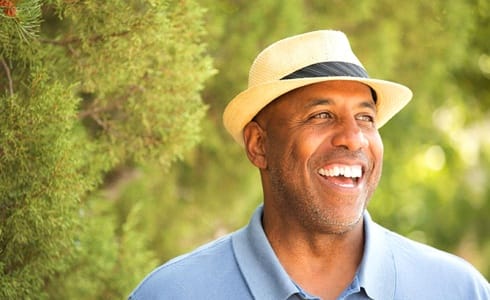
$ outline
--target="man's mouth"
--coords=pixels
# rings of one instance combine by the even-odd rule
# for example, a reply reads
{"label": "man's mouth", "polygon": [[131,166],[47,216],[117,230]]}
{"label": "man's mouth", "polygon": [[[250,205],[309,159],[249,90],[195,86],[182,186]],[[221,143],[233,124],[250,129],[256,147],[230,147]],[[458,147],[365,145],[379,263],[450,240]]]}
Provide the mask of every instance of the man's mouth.
{"label": "man's mouth", "polygon": [[330,182],[337,185],[344,187],[355,187],[363,174],[362,167],[361,165],[351,165],[335,164],[319,169],[318,172],[321,176],[325,178]]}

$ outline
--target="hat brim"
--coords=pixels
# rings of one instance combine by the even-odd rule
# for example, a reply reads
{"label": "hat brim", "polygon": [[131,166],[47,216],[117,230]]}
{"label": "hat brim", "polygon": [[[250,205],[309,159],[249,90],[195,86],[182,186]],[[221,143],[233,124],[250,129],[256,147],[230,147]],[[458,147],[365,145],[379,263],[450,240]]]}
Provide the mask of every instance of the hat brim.
{"label": "hat brim", "polygon": [[346,76],[337,76],[335,77],[321,77],[278,80],[267,82],[251,87],[237,95],[228,105],[225,110],[223,116],[224,125],[236,142],[243,146],[243,129],[262,108],[280,96],[288,92],[301,87],[316,83],[328,81],[351,81],[363,83],[371,87],[377,93],[377,100],[376,105],[377,109],[376,120],[377,129],[381,127],[406,105],[412,99],[412,92],[407,86],[392,82],[383,80],[368,78],[362,78]]}

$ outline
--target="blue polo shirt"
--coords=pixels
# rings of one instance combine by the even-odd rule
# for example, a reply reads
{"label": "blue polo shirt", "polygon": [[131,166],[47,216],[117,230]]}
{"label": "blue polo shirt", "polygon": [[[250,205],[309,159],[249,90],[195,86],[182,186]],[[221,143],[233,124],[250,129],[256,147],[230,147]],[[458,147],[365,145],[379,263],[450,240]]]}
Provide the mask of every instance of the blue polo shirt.
{"label": "blue polo shirt", "polygon": [[[309,294],[293,282],[281,265],[266,237],[261,224],[263,208],[259,207],[246,227],[201,247],[188,254],[172,259],[149,274],[130,295],[128,299],[211,299],[215,300],[226,299],[288,300],[299,299],[320,299]],[[467,262],[460,258],[419,243],[409,240],[374,223],[367,212],[364,216],[365,244],[364,255],[355,277],[351,284],[338,299],[432,299],[490,299],[490,286],[487,280]]]}

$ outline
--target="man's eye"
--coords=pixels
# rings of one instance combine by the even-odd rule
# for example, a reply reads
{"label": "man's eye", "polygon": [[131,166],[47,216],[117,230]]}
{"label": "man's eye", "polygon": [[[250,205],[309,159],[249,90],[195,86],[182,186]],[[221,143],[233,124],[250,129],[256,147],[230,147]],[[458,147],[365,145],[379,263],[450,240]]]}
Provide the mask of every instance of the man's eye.
{"label": "man's eye", "polygon": [[357,117],[358,120],[366,122],[374,123],[375,121],[374,117],[370,115],[361,115]]}
{"label": "man's eye", "polygon": [[326,119],[331,118],[331,114],[327,112],[322,112],[320,113],[319,113],[313,116],[313,118],[320,119]]}

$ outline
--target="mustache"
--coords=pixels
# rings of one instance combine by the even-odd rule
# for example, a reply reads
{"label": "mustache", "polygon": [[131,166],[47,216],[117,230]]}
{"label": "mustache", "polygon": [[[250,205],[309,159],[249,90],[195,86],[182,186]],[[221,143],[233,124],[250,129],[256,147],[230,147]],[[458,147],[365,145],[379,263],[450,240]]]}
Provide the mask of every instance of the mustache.
{"label": "mustache", "polygon": [[322,165],[328,162],[339,160],[352,160],[359,161],[367,165],[370,164],[370,160],[365,152],[361,150],[352,151],[344,148],[337,148],[322,154],[314,158],[312,161],[315,165],[319,164]]}

